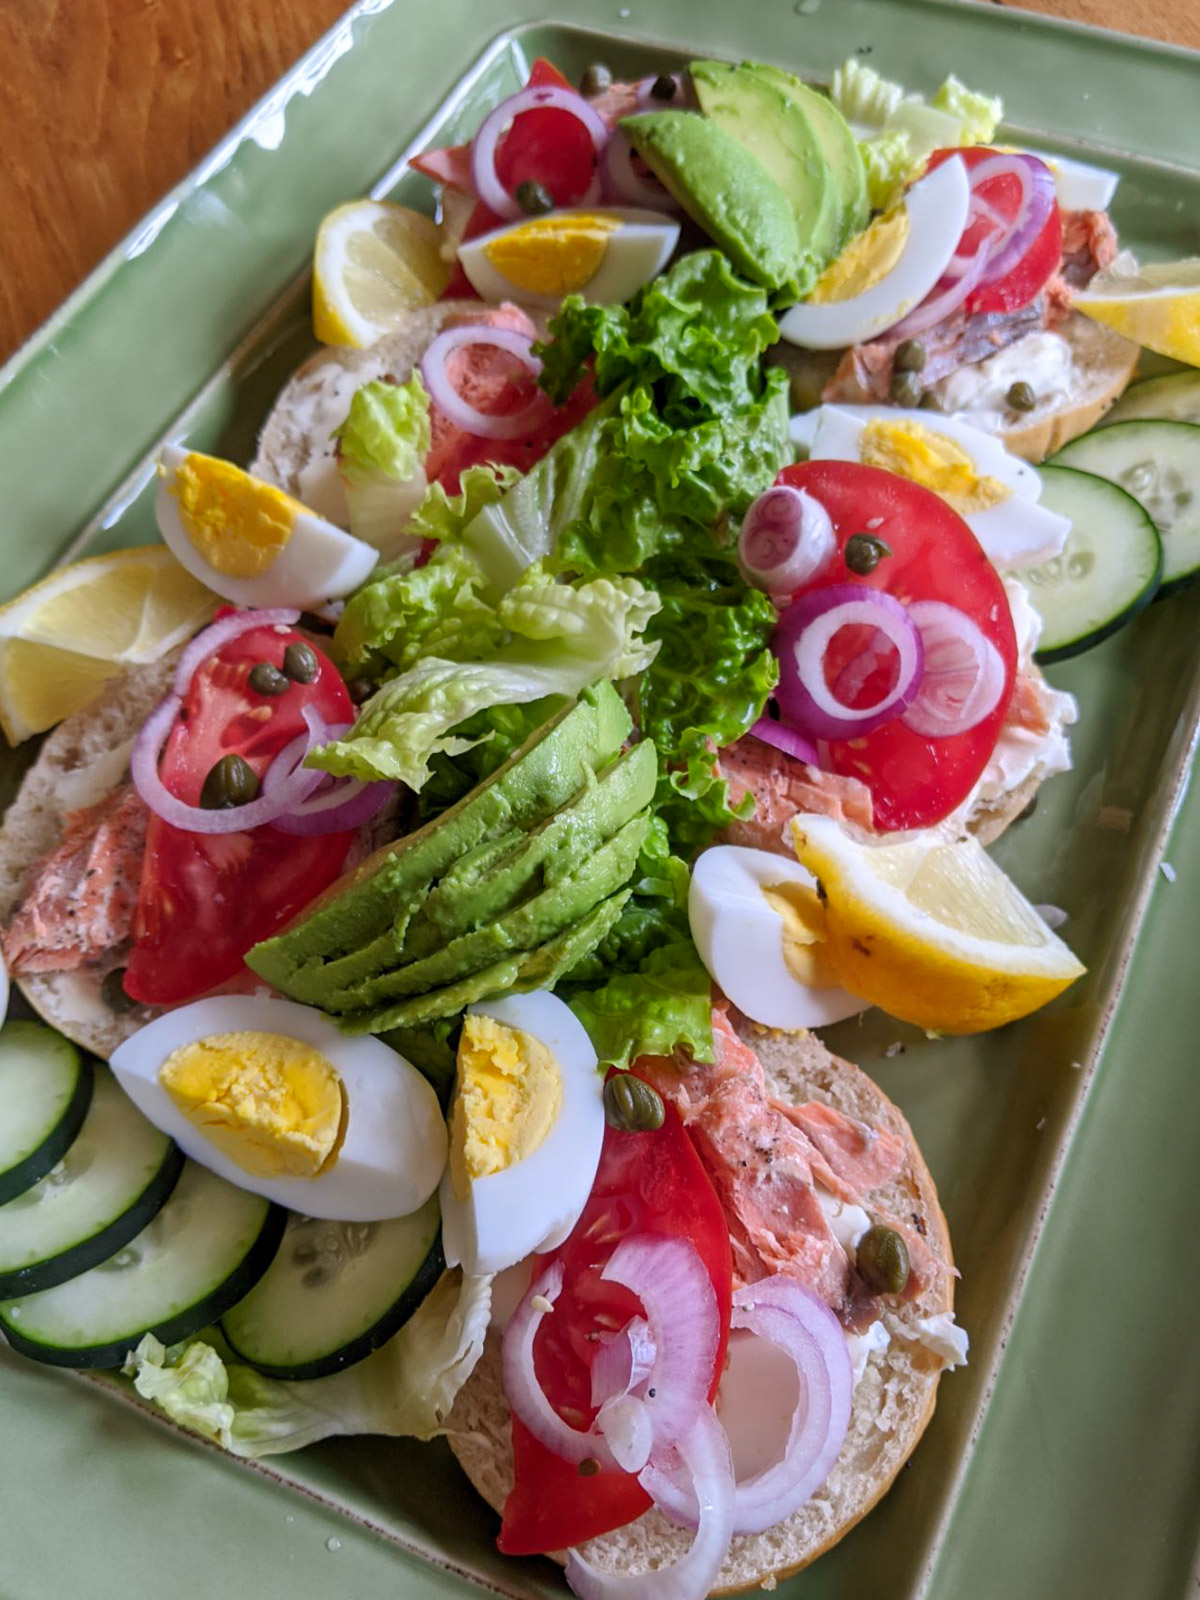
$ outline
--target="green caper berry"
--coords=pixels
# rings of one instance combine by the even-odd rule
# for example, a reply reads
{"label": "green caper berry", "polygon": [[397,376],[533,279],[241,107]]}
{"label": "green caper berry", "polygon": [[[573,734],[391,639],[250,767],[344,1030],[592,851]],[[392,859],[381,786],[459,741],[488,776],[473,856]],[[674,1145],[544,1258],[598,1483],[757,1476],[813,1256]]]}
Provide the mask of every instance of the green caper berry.
{"label": "green caper berry", "polygon": [[129,1012],[135,1003],[124,987],[125,968],[116,968],[106,974],[101,985],[101,1000],[113,1011],[119,1013]]}
{"label": "green caper berry", "polygon": [[346,689],[353,704],[361,705],[371,698],[376,687],[369,678],[357,677],[346,681]]}
{"label": "green caper berry", "polygon": [[554,198],[545,186],[534,181],[526,180],[517,185],[515,192],[515,199],[522,212],[528,215],[540,215],[553,211],[555,206]]}
{"label": "green caper berry", "polygon": [[1009,407],[1019,412],[1028,412],[1033,410],[1037,403],[1037,397],[1033,388],[1027,381],[1017,381],[1011,385],[1006,394],[1006,400]]}
{"label": "green caper berry", "polygon": [[889,387],[890,398],[899,405],[916,408],[923,398],[924,390],[917,373],[913,371],[896,371],[892,376]]}
{"label": "green caper berry", "polygon": [[654,81],[649,90],[650,97],[656,100],[667,102],[672,101],[676,96],[678,85],[672,76],[665,74],[660,74]]}
{"label": "green caper berry", "polygon": [[589,1477],[597,1475],[600,1470],[600,1464],[597,1458],[585,1458],[578,1464],[578,1474],[583,1477]]}
{"label": "green caper berry", "polygon": [[251,669],[248,680],[250,688],[256,693],[265,697],[274,697],[286,692],[290,685],[288,677],[271,663],[259,662]]}
{"label": "green caper berry", "polygon": [[241,756],[231,753],[221,758],[210,770],[204,781],[200,797],[200,806],[205,809],[232,809],[252,802],[259,793],[259,781],[253,770]]}
{"label": "green caper berry", "polygon": [[610,87],[613,81],[613,74],[607,65],[602,62],[594,62],[585,68],[580,80],[580,92],[586,96],[594,96],[602,93]]}
{"label": "green caper berry", "polygon": [[857,1270],[868,1290],[877,1295],[900,1295],[906,1287],[909,1276],[909,1257],[904,1238],[894,1229],[880,1224],[869,1229],[858,1242],[856,1256]]}
{"label": "green caper berry", "polygon": [[920,339],[906,339],[895,350],[893,363],[894,371],[919,373],[924,366],[926,359],[926,347]]}
{"label": "green caper berry", "polygon": [[603,1098],[606,1122],[617,1131],[631,1133],[654,1131],[663,1125],[664,1109],[662,1098],[654,1088],[632,1074],[623,1072],[612,1075],[604,1085]]}
{"label": "green caper berry", "polygon": [[893,553],[891,547],[883,540],[871,534],[857,533],[848,538],[844,553],[845,564],[850,570],[858,575],[865,576],[874,571],[880,561]]}
{"label": "green caper berry", "polygon": [[314,680],[318,671],[318,659],[313,649],[306,642],[295,642],[288,645],[284,653],[282,670],[286,677],[297,683],[308,684]]}

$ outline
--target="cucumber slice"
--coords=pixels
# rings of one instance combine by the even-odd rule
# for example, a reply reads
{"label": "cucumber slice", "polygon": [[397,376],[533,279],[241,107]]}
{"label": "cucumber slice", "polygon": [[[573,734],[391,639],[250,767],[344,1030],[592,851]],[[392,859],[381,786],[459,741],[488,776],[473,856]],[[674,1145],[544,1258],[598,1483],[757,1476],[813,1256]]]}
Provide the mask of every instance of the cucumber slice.
{"label": "cucumber slice", "polygon": [[1050,561],[1019,574],[1044,625],[1035,659],[1048,664],[1082,652],[1119,630],[1150,602],[1159,587],[1163,562],[1162,544],[1153,521],[1136,499],[1106,479],[1068,467],[1043,466],[1041,504],[1071,519],[1072,527],[1063,551]]}
{"label": "cucumber slice", "polygon": [[331,1374],[360,1361],[391,1337],[416,1310],[445,1269],[440,1237],[440,1210],[436,1193],[418,1211],[398,1219],[364,1223],[345,1223],[291,1216],[278,1254],[257,1285],[222,1318],[221,1329],[232,1349],[243,1360],[268,1376],[290,1380],[309,1379]]}
{"label": "cucumber slice", "polygon": [[196,1163],[188,1161],[169,1200],[149,1224],[112,1258],[52,1289],[0,1304],[0,1325],[13,1349],[52,1365],[96,1368],[121,1366],[144,1334],[151,1332],[167,1344],[187,1338],[212,1323],[249,1290],[270,1264],[284,1231],[287,1213],[259,1196],[234,1187]]}
{"label": "cucumber slice", "polygon": [[78,1134],[59,1163],[35,1185],[0,1207],[0,1297],[31,1293],[59,1285],[114,1255],[143,1229],[163,1206],[179,1178],[184,1158],[172,1141],[142,1116],[105,1068],[96,1068],[92,1101]]}
{"label": "cucumber slice", "polygon": [[92,1066],[67,1039],[40,1023],[13,1020],[0,1029],[0,1206],[31,1188],[59,1162],[77,1135],[91,1103],[93,1080]]}
{"label": "cucumber slice", "polygon": [[1188,422],[1131,420],[1106,427],[1073,440],[1052,458],[1051,465],[1072,467],[1107,479],[1134,496],[1153,519],[1162,541],[1164,561],[1161,593],[1167,594],[1193,580],[1200,572],[1200,426]]}
{"label": "cucumber slice", "polygon": [[1143,380],[1130,386],[1100,423],[1101,427],[1129,420],[1175,420],[1200,423],[1200,372],[1191,370]]}

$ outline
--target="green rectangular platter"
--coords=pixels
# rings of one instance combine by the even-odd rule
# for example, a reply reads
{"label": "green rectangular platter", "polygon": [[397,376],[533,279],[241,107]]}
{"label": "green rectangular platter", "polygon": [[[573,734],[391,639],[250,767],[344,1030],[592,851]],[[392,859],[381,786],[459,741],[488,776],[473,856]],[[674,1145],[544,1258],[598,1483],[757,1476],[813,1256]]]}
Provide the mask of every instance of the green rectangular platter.
{"label": "green rectangular platter", "polygon": [[[796,1600],[1174,1600],[1197,1591],[1200,1520],[1200,1073],[1195,890],[1200,884],[1200,797],[1186,792],[1200,714],[1200,591],[1153,608],[1117,638],[1050,675],[1080,698],[1075,771],[1047,785],[1035,816],[1008,833],[996,853],[1032,900],[1068,909],[1067,935],[1090,968],[1087,978],[1035,1019],[975,1040],[930,1041],[877,1015],[832,1031],[831,1044],[870,1070],[909,1114],[939,1184],[962,1272],[957,1311],[972,1337],[971,1365],[945,1380],[936,1418],[892,1495],[830,1555],[776,1592]],[[3,594],[13,593],[58,560],[155,538],[147,488],[156,446],[178,436],[242,461],[283,378],[311,350],[305,269],[317,220],[340,200],[369,191],[429,208],[429,186],[404,170],[408,151],[465,137],[541,53],[573,73],[597,56],[631,77],[704,53],[769,59],[819,81],[854,51],[916,90],[931,91],[949,70],[1004,97],[1014,136],[1118,168],[1120,235],[1147,259],[1200,254],[1200,56],[960,0],[558,0],[549,22],[539,0],[363,0],[95,273],[0,374]],[[504,1562],[492,1549],[496,1520],[469,1491],[444,1446],[365,1439],[334,1441],[254,1469],[177,1434],[94,1385],[22,1361],[0,1352],[0,1600],[137,1600],[162,1593],[253,1600],[470,1595],[478,1585],[517,1597],[565,1592],[549,1562]],[[29,760],[24,752],[0,768],[6,795]]]}

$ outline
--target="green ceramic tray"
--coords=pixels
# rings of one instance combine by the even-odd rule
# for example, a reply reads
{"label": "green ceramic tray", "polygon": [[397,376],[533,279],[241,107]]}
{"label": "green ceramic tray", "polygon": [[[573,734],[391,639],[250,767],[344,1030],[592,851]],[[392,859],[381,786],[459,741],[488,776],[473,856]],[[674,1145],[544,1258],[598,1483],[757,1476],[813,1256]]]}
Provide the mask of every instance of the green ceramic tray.
{"label": "green ceramic tray", "polygon": [[[1200,1019],[1189,886],[1200,882],[1200,799],[1185,800],[1170,849],[1177,877],[1158,864],[1187,780],[1200,712],[1199,591],[1154,608],[1116,639],[1052,675],[1081,698],[1074,773],[1049,785],[1035,816],[1006,835],[998,855],[1034,901],[1061,904],[1090,976],[1038,1018],[979,1040],[932,1043],[879,1017],[836,1029],[832,1043],[872,1071],[909,1114],[939,1182],[963,1274],[958,1313],[973,1337],[971,1367],[946,1381],[934,1423],[893,1494],[832,1555],[779,1591],[808,1600],[1006,1600],[1010,1597],[1169,1600],[1195,1590],[1200,1435],[1200,1276],[1195,1238],[1200,1080],[1191,1059]],[[14,592],[59,558],[153,538],[148,461],[162,438],[179,436],[244,460],[273,393],[310,347],[303,273],[317,219],[336,202],[369,190],[428,206],[428,188],[403,168],[408,150],[466,135],[541,52],[573,72],[598,55],[633,76],[699,52],[770,59],[818,79],[855,50],[917,89],[931,90],[949,69],[1004,96],[1014,130],[1053,150],[1093,152],[1123,175],[1116,213],[1123,237],[1146,257],[1200,254],[1200,56],[976,5],[933,0],[558,0],[554,23],[538,17],[544,0],[363,0],[93,276],[0,375],[3,592]],[[561,1580],[548,1562],[503,1563],[491,1547],[496,1522],[465,1487],[444,1447],[337,1440],[256,1472],[177,1435],[96,1388],[0,1354],[0,1595],[5,1600],[126,1600],[168,1591],[221,1598],[469,1594],[475,1582],[515,1596],[560,1594]],[[0,769],[7,793],[28,757]]]}

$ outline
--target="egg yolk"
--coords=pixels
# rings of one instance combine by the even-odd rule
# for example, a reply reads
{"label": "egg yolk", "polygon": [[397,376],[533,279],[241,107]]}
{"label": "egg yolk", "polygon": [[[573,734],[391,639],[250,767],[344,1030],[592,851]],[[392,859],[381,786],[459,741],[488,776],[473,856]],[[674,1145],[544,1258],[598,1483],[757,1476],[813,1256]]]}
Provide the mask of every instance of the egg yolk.
{"label": "egg yolk", "polygon": [[243,579],[258,576],[272,565],[289,541],[297,515],[305,509],[296,500],[279,489],[249,475],[231,463],[197,453],[189,453],[175,471],[172,491],[177,499],[181,523],[191,543],[212,569],[226,576]]}
{"label": "egg yolk", "polygon": [[179,1109],[220,1151],[250,1175],[262,1178],[294,1177],[313,1178],[333,1165],[344,1138],[348,1110],[340,1076],[329,1060],[312,1046],[296,1039],[265,1032],[243,1031],[208,1036],[174,1050],[159,1070],[159,1081]]}
{"label": "egg yolk", "polygon": [[595,275],[607,251],[609,236],[621,226],[617,219],[596,214],[577,213],[567,217],[547,216],[503,232],[482,249],[487,261],[515,286],[534,293],[557,297],[581,288]]}
{"label": "egg yolk", "polygon": [[901,207],[878,218],[853,240],[825,270],[808,296],[809,303],[823,304],[843,301],[861,294],[881,280],[894,268],[904,249],[909,231],[908,211]]}
{"label": "egg yolk", "polygon": [[826,951],[823,907],[815,890],[801,883],[785,882],[775,886],[764,887],[762,893],[768,905],[781,917],[784,959],[789,972],[802,985],[812,988],[837,987],[840,981]]}
{"label": "egg yolk", "polygon": [[553,1054],[541,1041],[484,1015],[471,1014],[464,1021],[458,1052],[457,1090],[450,1126],[450,1170],[454,1193],[465,1201],[473,1181],[500,1172],[524,1159],[540,1146],[559,1116],[562,1103],[561,1071]]}
{"label": "egg yolk", "polygon": [[1011,491],[996,478],[979,474],[970,455],[954,440],[910,420],[890,421],[874,420],[865,425],[859,443],[859,459],[863,464],[882,468],[932,490],[961,515],[983,511],[1007,499]]}

